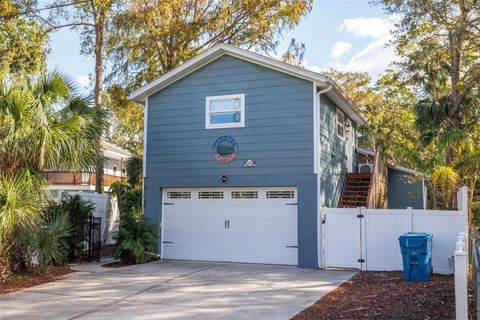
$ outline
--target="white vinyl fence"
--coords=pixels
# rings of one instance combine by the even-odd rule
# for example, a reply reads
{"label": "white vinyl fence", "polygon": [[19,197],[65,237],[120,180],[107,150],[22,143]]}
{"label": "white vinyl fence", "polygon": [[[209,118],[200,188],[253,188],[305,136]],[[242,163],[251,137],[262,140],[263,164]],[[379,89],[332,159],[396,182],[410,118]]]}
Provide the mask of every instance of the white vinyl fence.
{"label": "white vinyl fence", "polygon": [[426,232],[433,235],[432,254],[432,261],[434,272],[446,274],[453,273],[452,267],[449,262],[450,257],[454,256],[457,235],[461,232],[467,233],[467,189],[463,188],[457,193],[458,205],[458,211],[442,210],[418,210],[410,208],[402,209],[380,209],[350,208],[321,208],[319,220],[319,249],[319,267],[336,267],[357,268],[363,270],[403,270],[398,237],[407,232]]}
{"label": "white vinyl fence", "polygon": [[101,194],[89,192],[83,192],[66,192],[70,195],[74,195],[77,194],[83,198],[92,202],[95,206],[95,210],[93,216],[101,218],[101,228],[102,244],[113,244],[112,233],[118,230],[119,218],[119,211],[118,211],[116,198],[108,194]]}
{"label": "white vinyl fence", "polygon": [[467,247],[468,239],[466,233],[460,233],[457,237],[455,256],[455,276],[454,274],[455,292],[456,319],[468,319],[468,280],[467,273],[468,251]]}

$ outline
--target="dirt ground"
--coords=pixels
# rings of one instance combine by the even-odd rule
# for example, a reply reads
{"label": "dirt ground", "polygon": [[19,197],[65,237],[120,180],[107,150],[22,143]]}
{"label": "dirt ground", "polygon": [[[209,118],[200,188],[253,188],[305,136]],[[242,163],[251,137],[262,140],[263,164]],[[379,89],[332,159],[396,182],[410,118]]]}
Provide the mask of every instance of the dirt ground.
{"label": "dirt ground", "polygon": [[411,320],[420,319],[425,320],[442,319],[455,319],[455,307],[454,284],[453,276],[433,275],[431,282],[419,283],[407,282],[403,280],[401,272],[361,272],[294,317],[293,320],[320,319],[350,320],[379,319],[407,319]]}
{"label": "dirt ground", "polygon": [[49,271],[44,274],[38,274],[32,271],[23,273],[15,273],[11,275],[5,283],[0,283],[0,295],[2,295],[13,292],[21,290],[26,288],[36,286],[45,283],[54,281],[62,278],[69,273],[74,272],[67,266],[54,266],[49,269]]}

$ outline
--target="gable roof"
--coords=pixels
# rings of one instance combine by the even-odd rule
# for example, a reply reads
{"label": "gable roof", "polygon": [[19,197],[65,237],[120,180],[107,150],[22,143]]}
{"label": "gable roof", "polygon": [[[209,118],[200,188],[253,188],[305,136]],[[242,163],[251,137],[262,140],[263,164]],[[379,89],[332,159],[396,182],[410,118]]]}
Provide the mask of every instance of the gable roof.
{"label": "gable roof", "polygon": [[149,83],[130,94],[129,99],[139,102],[145,102],[147,97],[159,91],[196,70],[224,55],[228,55],[260,65],[300,78],[311,81],[316,85],[324,89],[330,86],[333,88],[324,94],[337,105],[353,120],[359,124],[365,125],[368,123],[359,110],[332,79],[324,75],[296,66],[256,53],[233,46],[224,44],[219,44],[207,50],[157,79]]}

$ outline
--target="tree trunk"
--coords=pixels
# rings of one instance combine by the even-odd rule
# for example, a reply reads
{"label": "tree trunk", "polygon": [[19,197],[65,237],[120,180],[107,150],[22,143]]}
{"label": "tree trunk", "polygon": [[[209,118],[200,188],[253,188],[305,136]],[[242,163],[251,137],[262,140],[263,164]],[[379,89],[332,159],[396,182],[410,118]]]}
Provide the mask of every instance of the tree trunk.
{"label": "tree trunk", "polygon": [[[101,9],[97,12],[94,11],[95,31],[95,84],[94,90],[95,108],[101,108],[102,104],[103,84],[103,60],[104,38],[104,32],[105,14]],[[99,136],[98,144],[99,148],[98,152],[99,158],[96,167],[96,180],[95,191],[98,193],[103,193],[104,185],[104,167],[101,142],[103,131]]]}
{"label": "tree trunk", "polygon": [[123,187],[121,183],[116,183],[115,188],[115,194],[117,198],[117,202],[120,219],[123,218],[124,214],[124,210],[121,199],[123,194]]}
{"label": "tree trunk", "polygon": [[[461,122],[461,117],[459,110],[462,103],[462,93],[458,90],[458,85],[460,81],[461,66],[462,60],[462,52],[464,44],[464,34],[465,14],[462,10],[462,18],[460,24],[455,27],[454,30],[449,31],[449,48],[451,57],[450,58],[450,79],[451,87],[450,98],[452,106],[448,116],[450,120],[449,129],[453,129],[458,128]],[[453,147],[449,146],[446,157],[447,165],[451,166],[454,161],[454,154]]]}

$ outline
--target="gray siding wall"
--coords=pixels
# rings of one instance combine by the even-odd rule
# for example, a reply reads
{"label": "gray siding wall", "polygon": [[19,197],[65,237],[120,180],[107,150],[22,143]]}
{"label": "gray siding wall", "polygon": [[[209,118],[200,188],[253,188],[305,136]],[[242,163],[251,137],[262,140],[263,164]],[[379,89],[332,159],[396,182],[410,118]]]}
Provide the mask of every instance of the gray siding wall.
{"label": "gray siding wall", "polygon": [[[320,185],[320,205],[327,207],[336,207],[343,188],[343,184],[347,170],[347,141],[338,137],[337,132],[337,119],[336,117],[337,107],[333,102],[322,94],[320,105],[320,168],[321,172]],[[356,124],[352,121],[353,127],[348,130],[354,130],[354,146],[353,151],[355,154],[355,149],[357,144],[356,131]],[[352,155],[354,162],[354,172],[356,168],[356,156]]]}
{"label": "gray siding wall", "polygon": [[388,187],[387,191],[388,199],[388,207],[391,209],[404,209],[411,206],[414,209],[423,209],[423,187],[421,179],[417,179],[413,176],[391,168],[388,168]]}
{"label": "gray siding wall", "polygon": [[[317,267],[317,250],[316,177],[314,173],[313,134],[313,83],[229,56],[223,56],[149,97],[147,136],[145,193],[145,217],[159,227],[161,222],[161,189],[171,187],[293,186],[298,188],[299,267]],[[210,96],[245,93],[245,128],[205,129],[205,97]],[[236,160],[227,164],[220,164],[213,159],[213,145],[217,138],[224,135],[232,136],[237,142],[239,153]],[[246,168],[242,164],[249,159],[256,161],[256,167]],[[222,175],[228,176],[228,181],[224,184],[218,178]]]}

